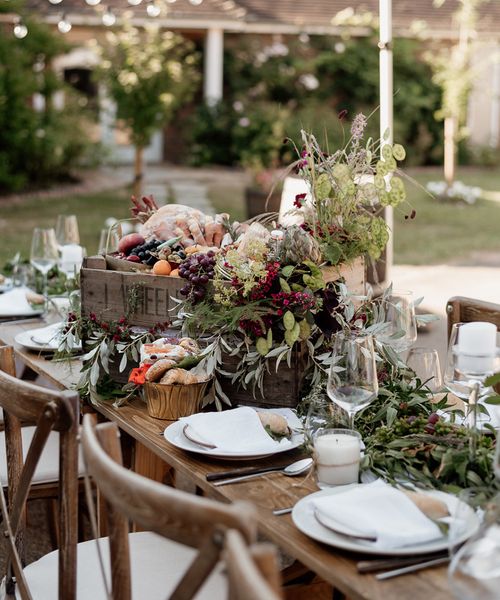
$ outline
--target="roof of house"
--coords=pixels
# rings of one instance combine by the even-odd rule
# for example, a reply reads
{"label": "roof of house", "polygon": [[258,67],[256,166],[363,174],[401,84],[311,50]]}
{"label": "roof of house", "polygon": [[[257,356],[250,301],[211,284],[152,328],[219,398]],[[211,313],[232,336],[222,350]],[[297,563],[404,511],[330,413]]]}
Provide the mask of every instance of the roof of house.
{"label": "roof of house", "polygon": [[[338,14],[351,8],[357,13],[369,11],[378,16],[379,0],[203,0],[198,4],[199,0],[162,0],[167,6],[167,15],[159,18],[169,27],[195,28],[220,27],[225,29],[275,33],[303,31],[314,33],[327,33],[338,29],[339,23],[335,20]],[[435,0],[394,0],[393,5],[393,26],[396,31],[409,32],[413,22],[422,22],[423,27],[437,35],[447,36],[454,32],[453,15],[459,4],[458,0],[447,0],[439,8],[435,6]],[[117,15],[126,10],[133,10],[135,20],[148,19],[145,0],[137,6],[132,6],[125,0],[105,0],[96,7],[89,6],[84,0],[63,0],[58,4],[52,4],[47,0],[27,0],[26,4],[29,11],[50,20],[58,19],[64,11],[76,23],[98,24],[103,5],[109,6]],[[488,0],[481,8],[481,15],[478,25],[478,30],[500,36],[500,1]]]}

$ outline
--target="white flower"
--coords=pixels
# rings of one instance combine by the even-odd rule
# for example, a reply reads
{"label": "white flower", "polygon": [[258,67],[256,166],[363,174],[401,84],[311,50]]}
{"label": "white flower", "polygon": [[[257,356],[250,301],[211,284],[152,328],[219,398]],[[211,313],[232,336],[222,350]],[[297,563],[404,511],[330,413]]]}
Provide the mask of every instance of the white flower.
{"label": "white flower", "polygon": [[244,108],[244,106],[242,102],[240,101],[235,101],[233,104],[233,109],[237,112],[242,112]]}
{"label": "white flower", "polygon": [[250,125],[250,121],[249,118],[245,117],[243,117],[239,119],[238,124],[242,127],[247,127]]}
{"label": "white flower", "polygon": [[299,79],[300,83],[308,90],[314,90],[318,88],[319,86],[319,82],[315,75],[311,74],[304,74],[299,77]]}

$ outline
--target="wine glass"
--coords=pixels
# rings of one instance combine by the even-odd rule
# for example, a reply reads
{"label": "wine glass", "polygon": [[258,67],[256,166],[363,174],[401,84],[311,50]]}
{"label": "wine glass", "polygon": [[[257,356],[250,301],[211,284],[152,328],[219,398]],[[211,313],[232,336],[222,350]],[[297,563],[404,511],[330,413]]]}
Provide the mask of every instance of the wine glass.
{"label": "wine glass", "polygon": [[46,229],[40,228],[35,228],[33,234],[30,257],[30,261],[33,267],[41,273],[43,278],[43,295],[47,301],[48,273],[57,263],[58,259],[58,248],[55,233],[53,228]]}
{"label": "wine glass", "polygon": [[376,397],[378,393],[378,384],[374,346],[372,336],[361,336],[352,332],[336,333],[333,339],[333,358],[327,382],[327,393],[330,399],[348,413],[349,428],[353,429],[355,414],[370,404]]}
{"label": "wine glass", "polygon": [[98,250],[97,254],[109,254],[118,250],[118,245],[120,237],[118,232],[116,228],[112,226],[112,227],[103,229],[101,230],[99,243]]}
{"label": "wine glass", "polygon": [[[479,504],[484,511],[483,522],[474,534],[463,545],[452,543],[450,550],[451,558],[448,572],[450,587],[455,597],[461,600],[494,600],[498,598],[498,592],[500,585],[500,513],[498,501],[498,497],[484,504],[484,497],[473,491],[467,490],[459,495],[462,504],[470,510]],[[456,513],[451,521],[449,535],[452,542],[454,521],[458,521],[458,526],[464,528],[464,519]],[[467,506],[464,501],[464,493],[470,497],[466,500],[472,507]]]}
{"label": "wine glass", "polygon": [[436,393],[442,391],[443,383],[439,358],[437,350],[420,347],[415,347],[410,350],[406,363],[408,367],[414,371],[417,377],[432,393]]}
{"label": "wine glass", "polygon": [[382,307],[385,311],[385,320],[387,325],[382,334],[378,336],[381,341],[390,346],[398,353],[405,353],[413,344],[417,338],[417,329],[414,305],[413,302],[413,295],[411,291],[393,291],[390,295],[385,298],[382,303]]}
{"label": "wine glass", "polygon": [[75,215],[60,215],[57,217],[56,232],[56,238],[59,246],[61,247],[68,244],[80,244],[80,239],[77,218]]}

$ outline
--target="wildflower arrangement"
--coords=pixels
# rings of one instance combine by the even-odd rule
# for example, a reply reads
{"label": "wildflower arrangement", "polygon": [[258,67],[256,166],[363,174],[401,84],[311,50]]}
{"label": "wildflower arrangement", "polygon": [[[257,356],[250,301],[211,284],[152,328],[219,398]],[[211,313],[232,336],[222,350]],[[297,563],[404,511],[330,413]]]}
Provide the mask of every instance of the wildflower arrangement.
{"label": "wildflower arrangement", "polygon": [[389,238],[388,226],[380,214],[386,206],[398,206],[405,200],[406,196],[403,180],[394,174],[399,173],[398,162],[404,160],[406,154],[402,145],[387,143],[388,131],[382,140],[364,139],[367,118],[359,113],[353,120],[348,141],[344,147],[331,153],[320,146],[313,134],[302,131],[303,148],[297,153],[301,155],[295,165],[296,171],[308,184],[310,191],[310,201],[307,194],[298,194],[295,199],[295,207],[304,218],[303,227],[319,243],[324,260],[333,265],[350,261],[360,256],[368,255],[374,259],[379,257]]}

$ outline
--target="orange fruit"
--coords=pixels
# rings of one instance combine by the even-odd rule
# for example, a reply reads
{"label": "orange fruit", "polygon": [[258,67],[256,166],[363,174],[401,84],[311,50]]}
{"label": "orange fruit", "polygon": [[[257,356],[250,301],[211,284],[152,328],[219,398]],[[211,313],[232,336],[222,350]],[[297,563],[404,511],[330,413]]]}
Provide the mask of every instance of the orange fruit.
{"label": "orange fruit", "polygon": [[179,277],[179,269],[177,268],[175,269],[174,269],[170,272],[170,276],[173,277]]}
{"label": "orange fruit", "polygon": [[171,267],[168,261],[164,260],[158,260],[154,265],[152,269],[153,273],[157,275],[170,275],[171,271]]}

